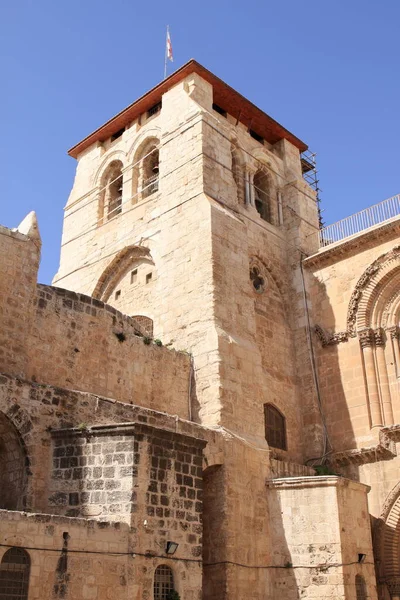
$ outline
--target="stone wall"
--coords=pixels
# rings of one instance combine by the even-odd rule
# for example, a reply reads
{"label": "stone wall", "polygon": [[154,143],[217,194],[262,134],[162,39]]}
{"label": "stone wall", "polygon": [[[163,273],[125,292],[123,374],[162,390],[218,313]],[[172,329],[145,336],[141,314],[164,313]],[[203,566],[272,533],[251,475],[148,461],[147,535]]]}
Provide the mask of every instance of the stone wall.
{"label": "stone wall", "polygon": [[368,598],[377,599],[372,547],[367,500],[367,487],[339,477],[325,476],[323,477],[293,478],[272,480],[267,483],[270,514],[270,533],[274,550],[270,557],[270,564],[275,566],[270,597],[283,597],[288,600],[294,600],[298,598],[318,598],[322,600],[333,598],[346,598],[346,600],[356,600],[356,575],[362,576],[366,582]]}

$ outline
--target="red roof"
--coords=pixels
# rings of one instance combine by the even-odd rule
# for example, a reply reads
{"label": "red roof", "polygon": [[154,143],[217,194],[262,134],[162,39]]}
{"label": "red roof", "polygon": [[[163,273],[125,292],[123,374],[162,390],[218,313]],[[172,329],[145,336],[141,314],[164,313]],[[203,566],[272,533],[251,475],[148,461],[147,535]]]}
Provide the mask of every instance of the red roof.
{"label": "red roof", "polygon": [[307,149],[307,145],[264,112],[196,61],[192,59],[148,92],[70,149],[67,153],[76,159],[79,154],[95,142],[104,141],[112,135],[123,128],[144,113],[161,100],[162,95],[188,75],[194,72],[211,84],[213,88],[213,102],[272,144],[282,139],[287,139],[302,152]]}

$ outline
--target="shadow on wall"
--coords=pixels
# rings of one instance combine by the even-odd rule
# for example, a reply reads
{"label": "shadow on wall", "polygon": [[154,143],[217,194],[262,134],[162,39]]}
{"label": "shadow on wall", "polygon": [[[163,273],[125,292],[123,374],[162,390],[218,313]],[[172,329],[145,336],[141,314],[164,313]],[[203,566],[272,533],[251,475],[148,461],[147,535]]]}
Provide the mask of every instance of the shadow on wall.
{"label": "shadow on wall", "polygon": [[0,509],[13,510],[23,510],[26,506],[27,465],[27,458],[23,442],[16,428],[6,416],[0,412]]}

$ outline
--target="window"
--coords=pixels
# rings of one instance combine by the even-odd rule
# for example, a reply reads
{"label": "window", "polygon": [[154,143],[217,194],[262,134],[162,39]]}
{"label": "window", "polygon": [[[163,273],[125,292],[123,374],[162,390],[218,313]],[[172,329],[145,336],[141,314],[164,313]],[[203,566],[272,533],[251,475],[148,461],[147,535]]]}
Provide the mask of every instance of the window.
{"label": "window", "polygon": [[119,130],[111,136],[111,141],[113,141],[117,139],[122,136],[125,130],[125,128],[123,128]]}
{"label": "window", "polygon": [[256,208],[262,219],[268,222],[272,223],[271,216],[271,197],[269,181],[268,175],[262,171],[257,171],[254,177],[253,184],[254,182],[254,190],[255,204]]}
{"label": "window", "polygon": [[269,445],[272,447],[284,450],[287,450],[286,439],[286,431],[285,418],[276,407],[270,404],[265,404],[264,407],[265,429],[265,437]]}
{"label": "window", "polygon": [[115,293],[115,300],[118,300],[120,298],[121,294],[121,290],[117,290]]}
{"label": "window", "polygon": [[13,547],[6,551],[2,559],[0,566],[0,600],[28,600],[28,594],[30,567],[30,558],[27,552],[21,548]]}
{"label": "window", "polygon": [[248,130],[250,135],[250,136],[262,144],[264,143],[264,138],[256,132],[254,130],[250,129]]}
{"label": "window", "polygon": [[250,279],[252,283],[254,289],[257,293],[261,293],[265,291],[265,280],[262,276],[258,267],[252,267],[250,271]]}
{"label": "window", "polygon": [[155,570],[154,583],[154,600],[168,600],[170,592],[174,591],[174,587],[173,574],[171,568],[166,565],[161,565]]}
{"label": "window", "polygon": [[218,105],[214,103],[212,105],[213,110],[220,114],[221,115],[225,117],[227,117],[227,111],[226,111],[221,107]]}
{"label": "window", "polygon": [[147,112],[147,118],[148,118],[156,114],[161,111],[162,106],[162,102],[160,101],[149,109]]}
{"label": "window", "polygon": [[123,166],[120,160],[116,160],[111,162],[104,174],[101,181],[101,191],[99,211],[99,219],[101,223],[104,216],[109,220],[122,212],[122,202],[123,180],[122,170]]}
{"label": "window", "polygon": [[137,269],[136,269],[131,272],[131,284],[135,283],[137,280],[137,273],[138,273]]}
{"label": "window", "polygon": [[152,279],[152,273],[150,273],[146,275],[146,284],[150,283]]}
{"label": "window", "polygon": [[154,147],[146,155],[143,160],[143,167],[142,165],[143,173],[142,196],[144,198],[149,196],[158,191],[159,183],[159,152],[158,148]]}
{"label": "window", "polygon": [[357,575],[355,576],[356,598],[358,600],[367,600],[367,590],[365,580],[361,575]]}

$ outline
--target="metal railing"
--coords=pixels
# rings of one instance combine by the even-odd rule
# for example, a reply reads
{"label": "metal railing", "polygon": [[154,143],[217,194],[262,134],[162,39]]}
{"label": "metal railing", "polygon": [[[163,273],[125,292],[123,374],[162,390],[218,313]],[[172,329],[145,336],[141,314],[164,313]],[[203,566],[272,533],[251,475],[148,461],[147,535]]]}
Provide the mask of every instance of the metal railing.
{"label": "metal railing", "polygon": [[341,220],[320,230],[319,235],[320,247],[325,247],[339,241],[356,234],[373,226],[400,215],[400,194],[399,194]]}

